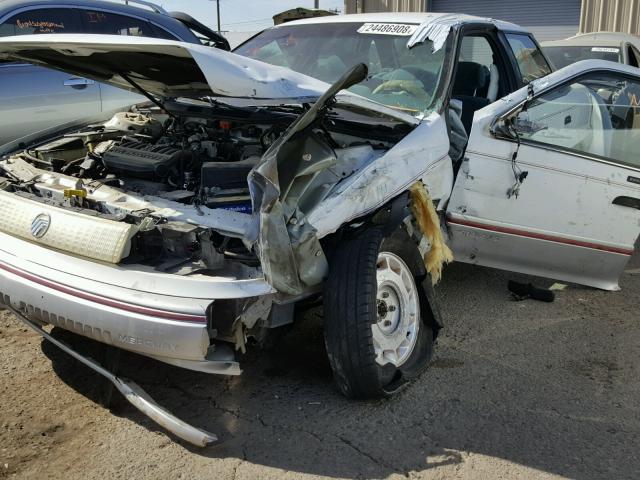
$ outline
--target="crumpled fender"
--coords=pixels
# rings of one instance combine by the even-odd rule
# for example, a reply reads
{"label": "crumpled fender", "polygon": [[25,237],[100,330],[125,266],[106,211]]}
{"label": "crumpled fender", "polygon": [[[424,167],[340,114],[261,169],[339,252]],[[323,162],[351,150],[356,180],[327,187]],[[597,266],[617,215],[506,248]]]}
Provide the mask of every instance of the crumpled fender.
{"label": "crumpled fender", "polygon": [[415,182],[421,180],[426,186],[432,199],[437,200],[442,204],[448,199],[453,185],[453,167],[448,155],[449,143],[445,121],[439,114],[433,113],[384,155],[347,179],[327,198],[308,213],[308,220],[316,228],[318,237],[321,238],[336,231],[344,223],[357,219],[375,211],[403,192],[408,191]]}
{"label": "crumpled fender", "polygon": [[[303,147],[309,141],[301,133],[316,122],[331,104],[339,91],[359,82],[366,78],[368,71],[364,64],[359,64],[347,72],[321,96],[313,106],[296,120],[279,139],[274,142],[263,156],[261,161],[250,173],[248,179],[254,214],[254,220],[258,225],[256,243],[258,253],[266,280],[278,291],[294,295],[302,292],[305,286],[318,284],[328,271],[328,264],[313,226],[293,207],[285,204],[285,196],[291,184],[301,175],[311,175],[325,169],[331,160],[331,156],[321,155],[304,158],[305,151]],[[295,175],[288,175],[286,184],[280,184],[279,166],[286,166],[288,171],[295,171]]]}

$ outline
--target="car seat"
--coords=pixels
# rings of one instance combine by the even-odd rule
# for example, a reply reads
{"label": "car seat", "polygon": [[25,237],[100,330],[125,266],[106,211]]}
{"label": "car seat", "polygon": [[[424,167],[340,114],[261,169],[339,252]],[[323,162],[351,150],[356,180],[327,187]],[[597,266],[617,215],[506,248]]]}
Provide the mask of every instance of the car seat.
{"label": "car seat", "polygon": [[497,100],[499,91],[499,72],[498,68],[496,64],[492,64],[489,68],[490,75],[489,84],[487,89],[487,93],[486,97],[491,104]]}
{"label": "car seat", "polygon": [[490,99],[486,98],[488,88],[490,87],[491,74],[489,68],[483,65],[473,62],[464,62],[462,61],[458,63],[456,76],[453,88],[453,98],[460,100],[462,103],[462,114],[461,119],[467,133],[470,133],[475,111],[476,111],[490,104]]}

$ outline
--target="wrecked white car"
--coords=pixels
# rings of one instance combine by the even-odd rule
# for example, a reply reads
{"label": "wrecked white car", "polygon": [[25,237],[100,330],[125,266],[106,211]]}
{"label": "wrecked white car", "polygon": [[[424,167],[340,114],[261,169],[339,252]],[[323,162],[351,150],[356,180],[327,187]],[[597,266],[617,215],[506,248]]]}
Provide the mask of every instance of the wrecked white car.
{"label": "wrecked white car", "polygon": [[[102,119],[59,128],[2,147],[0,165],[0,296],[27,325],[113,382],[130,402],[181,438],[205,446],[217,437],[184,423],[154,403],[135,383],[121,378],[52,337],[44,325],[52,325],[180,367],[210,373],[233,375],[241,373],[235,355],[270,329],[293,322],[293,305],[323,297],[328,355],[340,390],[350,397],[373,397],[391,394],[426,367],[441,322],[432,289],[444,263],[454,259],[613,289],[640,232],[640,171],[637,105],[627,98],[640,81],[634,69],[606,62],[579,63],[529,84],[517,59],[534,62],[545,75],[544,57],[536,58],[537,44],[517,26],[471,17],[414,16],[382,22],[342,16],[332,35],[368,48],[370,61],[347,67],[331,85],[297,72],[207,47],[154,39],[58,35],[0,39],[1,58],[40,64],[144,94],[152,103]],[[534,59],[513,52],[511,34]],[[301,46],[302,34],[289,32],[284,41]]]}

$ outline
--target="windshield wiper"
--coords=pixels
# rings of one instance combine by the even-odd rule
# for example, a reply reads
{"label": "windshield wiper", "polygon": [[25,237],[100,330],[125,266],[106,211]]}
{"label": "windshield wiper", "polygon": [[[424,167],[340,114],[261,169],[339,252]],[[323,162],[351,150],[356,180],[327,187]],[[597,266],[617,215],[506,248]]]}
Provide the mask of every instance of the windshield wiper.
{"label": "windshield wiper", "polygon": [[148,92],[139,85],[126,74],[119,72],[119,75],[149,100],[174,119],[178,118],[174,114],[169,111],[163,103]]}

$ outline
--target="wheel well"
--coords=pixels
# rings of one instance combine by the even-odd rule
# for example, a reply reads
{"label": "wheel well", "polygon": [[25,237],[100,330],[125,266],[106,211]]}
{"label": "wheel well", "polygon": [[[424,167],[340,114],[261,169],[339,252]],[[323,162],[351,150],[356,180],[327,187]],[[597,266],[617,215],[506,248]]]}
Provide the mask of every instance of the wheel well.
{"label": "wheel well", "polygon": [[[382,207],[376,211],[352,221],[333,234],[322,239],[321,244],[330,263],[335,252],[343,241],[351,239],[360,235],[365,235],[372,229],[382,229],[384,238],[399,241],[412,242],[415,246],[415,254],[421,256],[418,247],[419,239],[412,238],[405,227],[405,219],[412,217],[410,206],[410,193],[406,191],[388,202]],[[423,319],[424,323],[433,329],[434,340],[443,326],[442,319],[431,277],[426,269],[423,259],[420,257],[420,261],[416,262],[420,271],[416,278],[416,282],[430,309],[428,312],[424,312]]]}

